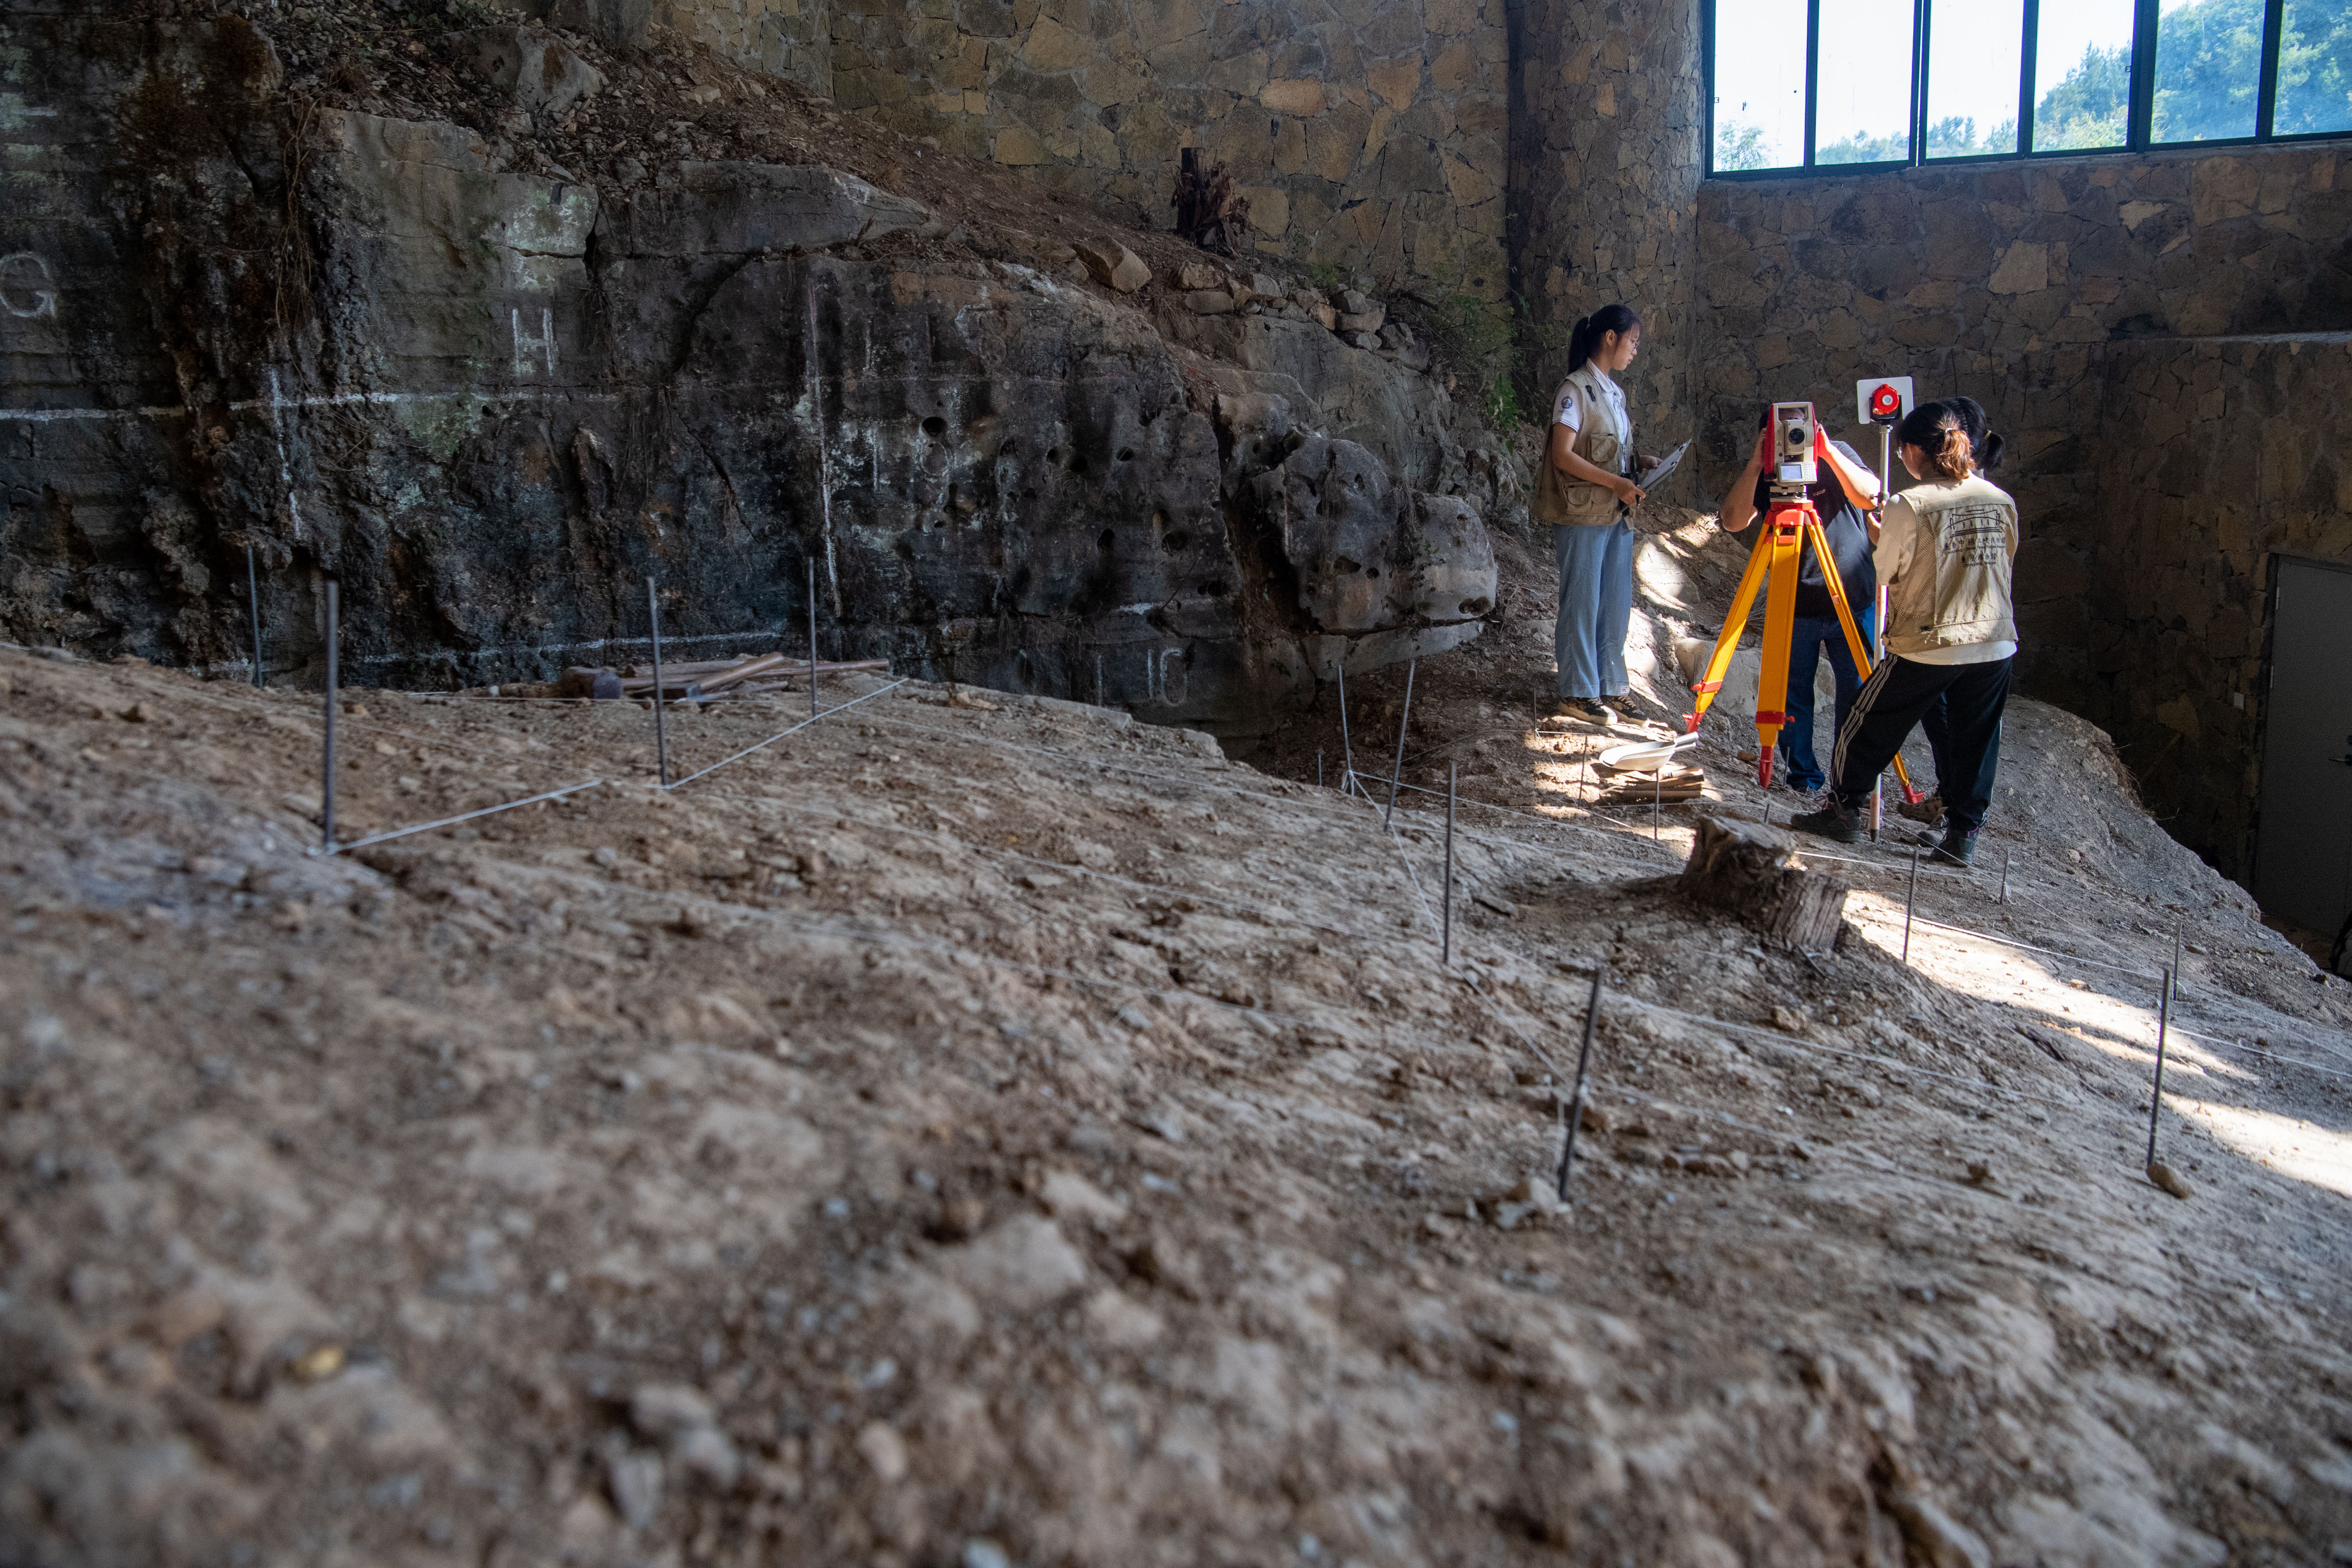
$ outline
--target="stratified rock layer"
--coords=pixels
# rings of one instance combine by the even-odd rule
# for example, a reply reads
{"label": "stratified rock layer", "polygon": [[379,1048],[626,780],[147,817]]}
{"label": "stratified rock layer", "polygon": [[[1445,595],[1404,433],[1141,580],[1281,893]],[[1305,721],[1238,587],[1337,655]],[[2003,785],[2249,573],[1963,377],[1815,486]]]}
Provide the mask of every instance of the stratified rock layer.
{"label": "stratified rock layer", "polygon": [[461,127],[338,111],[291,120],[268,39],[235,19],[174,30],[54,24],[59,51],[117,65],[106,91],[62,79],[27,83],[72,124],[40,186],[50,231],[9,265],[72,276],[5,328],[12,416],[0,612],[12,639],[218,666],[247,655],[244,547],[255,552],[269,668],[305,668],[320,653],[323,575],[340,579],[346,679],[407,686],[469,685],[641,654],[648,628],[645,580],[658,584],[666,638],[698,654],[812,635],[827,656],[889,657],[902,671],[1132,706],[1146,717],[1239,732],[1265,727],[1322,677],[1459,643],[1494,605],[1495,562],[1474,497],[1509,499],[1508,482],[1468,468],[1434,383],[1304,321],[1236,315],[1171,343],[1141,310],[1031,268],[959,258],[950,239],[870,257],[877,241],[939,241],[949,225],[924,206],[832,170],[736,162],[680,163],[627,195],[501,168],[497,150]]}

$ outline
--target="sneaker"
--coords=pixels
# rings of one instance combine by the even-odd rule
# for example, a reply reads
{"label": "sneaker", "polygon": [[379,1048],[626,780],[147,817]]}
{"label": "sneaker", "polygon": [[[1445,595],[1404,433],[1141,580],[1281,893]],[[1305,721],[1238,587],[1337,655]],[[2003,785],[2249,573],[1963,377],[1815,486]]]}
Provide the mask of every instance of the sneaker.
{"label": "sneaker", "polygon": [[[1931,862],[1965,868],[1971,865],[1976,847],[1977,833],[1964,832],[1955,827],[1944,834],[1940,841],[1935,844],[1933,852],[1928,858]],[[1919,836],[1923,843],[1928,841],[1930,836],[1924,834]]]}
{"label": "sneaker", "polygon": [[1644,714],[1629,692],[1601,698],[1601,704],[1613,718],[1615,727],[1624,732],[1645,735],[1658,731],[1663,727]]}
{"label": "sneaker", "polygon": [[1792,816],[1790,826],[1799,830],[1845,844],[1858,843],[1862,836],[1858,814],[1847,811],[1832,795],[1820,810]]}
{"label": "sneaker", "polygon": [[1599,702],[1587,699],[1566,698],[1558,702],[1551,716],[1546,720],[1547,724],[1603,731],[1612,729],[1615,715]]}
{"label": "sneaker", "polygon": [[1894,809],[1901,816],[1921,823],[1931,828],[1941,826],[1945,815],[1944,806],[1939,794],[1929,794],[1915,804],[1902,798],[1898,787]]}

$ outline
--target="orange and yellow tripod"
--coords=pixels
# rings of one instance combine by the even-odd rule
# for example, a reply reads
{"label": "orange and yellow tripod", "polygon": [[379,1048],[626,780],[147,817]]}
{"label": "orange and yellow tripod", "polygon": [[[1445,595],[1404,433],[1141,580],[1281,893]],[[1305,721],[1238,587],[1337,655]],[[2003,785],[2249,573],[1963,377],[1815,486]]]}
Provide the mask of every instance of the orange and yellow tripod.
{"label": "orange and yellow tripod", "polygon": [[[1817,510],[1801,486],[1776,484],[1753,550],[1701,679],[1692,683],[1696,700],[1686,729],[1695,733],[1722,684],[1759,590],[1766,596],[1756,724],[1759,742],[1758,783],[1769,787],[1778,732],[1789,721],[1786,705],[1796,599],[1802,548],[1811,544],[1857,671],[1866,681],[1874,665],[1869,649],[1858,630]],[[1867,472],[1847,463],[1808,418],[1811,458],[1829,465],[1849,496],[1862,505],[1878,505],[1877,486],[1863,487]],[[1894,764],[1907,801],[1920,800],[1898,756]]]}

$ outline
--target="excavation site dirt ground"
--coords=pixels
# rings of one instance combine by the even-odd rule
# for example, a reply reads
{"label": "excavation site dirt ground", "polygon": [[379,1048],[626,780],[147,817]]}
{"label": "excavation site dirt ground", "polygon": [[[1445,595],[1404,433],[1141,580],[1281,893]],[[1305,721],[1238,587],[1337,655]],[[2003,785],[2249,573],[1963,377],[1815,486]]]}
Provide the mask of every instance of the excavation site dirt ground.
{"label": "excavation site dirt ground", "polygon": [[[1078,705],[859,675],[824,681],[824,717],[667,793],[655,786],[654,714],[636,704],[351,691],[339,716],[338,830],[346,840],[573,785],[560,800],[320,856],[320,699],[155,669],[0,652],[4,1252],[0,1252],[0,1560],[11,1563],[876,1563],[2305,1564],[2352,1558],[2352,1360],[2345,1350],[2352,1001],[2143,814],[2103,736],[2036,702],[2011,706],[1995,817],[1973,873],[1923,869],[1904,963],[1908,854],[1889,842],[1807,858],[1854,887],[1835,952],[1786,953],[1676,892],[1696,809],[1763,814],[1733,711],[1706,725],[1706,805],[1591,810],[1585,743],[1535,728],[1529,698],[1549,685],[1549,565],[1506,544],[1506,601],[1483,641],[1417,668],[1402,784],[1461,767],[1451,968],[1439,960],[1443,801],[1407,790],[1382,827],[1405,673],[1350,682],[1349,739],[1374,800],[1343,791],[1336,692],[1261,755]],[[1719,615],[1741,547],[1688,519],[1645,542],[1635,665],[1662,713],[1676,707],[1672,650]],[[806,719],[805,689],[665,713],[677,773],[711,766]],[[1565,1210],[1547,1201],[1592,977],[1601,979],[1591,1099]],[[2143,1176],[2158,984],[2181,941],[2158,1135],[2185,1201]]]}

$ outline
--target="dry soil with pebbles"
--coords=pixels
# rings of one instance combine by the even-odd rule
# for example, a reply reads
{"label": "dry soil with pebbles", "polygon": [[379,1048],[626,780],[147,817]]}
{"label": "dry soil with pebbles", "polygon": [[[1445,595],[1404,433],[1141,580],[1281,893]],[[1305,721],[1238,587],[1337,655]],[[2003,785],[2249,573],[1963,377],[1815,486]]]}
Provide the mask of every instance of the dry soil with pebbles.
{"label": "dry soil with pebbles", "polygon": [[[1545,633],[1542,567],[1516,560],[1514,596],[1486,648],[1422,669],[1408,773],[1475,756],[1456,831],[1455,965],[1439,963],[1443,816],[1407,794],[1391,837],[1368,803],[1311,782],[1312,716],[1261,773],[1199,737],[1069,705],[853,676],[820,694],[856,704],[668,794],[653,787],[652,714],[636,706],[356,692],[340,724],[339,830],[345,839],[590,780],[564,800],[318,857],[319,698],[0,652],[0,1558],[13,1563],[1499,1563],[2305,1564],[2352,1552],[2352,1360],[2345,1353],[2347,998],[2140,815],[2096,734],[2031,702],[2013,709],[2000,818],[2011,875],[1923,873],[1909,965],[1899,962],[1906,865],[1889,845],[1843,851],[1853,930],[1832,954],[1784,954],[1676,896],[1689,811],[1620,822],[1583,808],[1580,759],[1517,719]],[[1687,524],[1645,552],[1643,647],[1654,669],[1730,549]],[[2160,1128],[2186,1202],[2142,1177],[2157,968],[2179,926],[2188,947]],[[668,714],[682,772],[793,724],[805,692]],[[1598,972],[1594,1088],[1567,1213],[1541,1200],[1560,1145],[1557,1094]],[[1357,682],[1355,731],[1392,746],[1400,679]],[[1753,811],[1727,717],[1706,743],[1713,793]]]}

